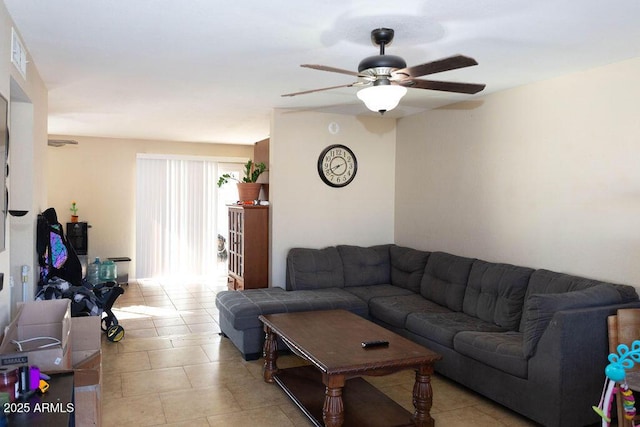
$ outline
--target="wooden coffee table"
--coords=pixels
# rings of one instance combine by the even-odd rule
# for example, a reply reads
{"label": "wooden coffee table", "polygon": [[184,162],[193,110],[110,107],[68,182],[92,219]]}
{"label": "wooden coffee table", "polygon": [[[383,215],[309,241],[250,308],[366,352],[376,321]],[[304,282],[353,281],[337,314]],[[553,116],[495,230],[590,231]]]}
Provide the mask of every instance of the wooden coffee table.
{"label": "wooden coffee table", "polygon": [[[423,427],[434,427],[434,421],[431,417],[432,393],[430,378],[433,372],[433,363],[440,360],[442,356],[346,310],[332,310],[262,315],[258,317],[264,324],[266,339],[264,346],[264,380],[270,383],[277,382],[316,426],[388,426],[413,425]],[[413,389],[413,403],[415,410],[413,415],[360,377],[388,375],[406,369],[416,369],[415,382]],[[284,369],[277,369],[277,337],[281,338],[293,352],[312,363],[308,366]],[[383,340],[389,342],[389,346],[367,349],[362,348],[362,341]]]}

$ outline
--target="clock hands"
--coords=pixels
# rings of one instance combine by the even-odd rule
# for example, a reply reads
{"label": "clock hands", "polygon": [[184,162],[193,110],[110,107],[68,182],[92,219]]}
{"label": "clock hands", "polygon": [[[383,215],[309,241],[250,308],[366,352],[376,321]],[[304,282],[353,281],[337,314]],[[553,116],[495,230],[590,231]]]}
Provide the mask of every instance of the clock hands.
{"label": "clock hands", "polygon": [[334,173],[334,169],[335,170],[343,166],[347,167],[346,166],[346,161],[345,163],[341,163],[335,166],[329,168],[328,170],[332,173]]}

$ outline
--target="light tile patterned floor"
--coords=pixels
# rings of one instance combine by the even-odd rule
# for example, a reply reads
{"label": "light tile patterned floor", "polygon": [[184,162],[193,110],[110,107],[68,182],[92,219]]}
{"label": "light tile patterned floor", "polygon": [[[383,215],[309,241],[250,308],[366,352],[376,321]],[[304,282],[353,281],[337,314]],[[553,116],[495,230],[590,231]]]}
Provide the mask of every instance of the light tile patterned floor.
{"label": "light tile patterned floor", "polygon": [[[116,315],[126,331],[125,338],[117,344],[103,339],[103,426],[206,426],[261,427],[308,426],[312,425],[277,386],[262,381],[262,360],[246,362],[230,341],[219,336],[218,315],[215,305],[215,294],[225,288],[216,284],[163,284],[153,281],[128,284],[125,294],[116,301]],[[437,375],[432,380],[434,399],[431,413],[438,427],[458,427],[535,426],[535,424],[494,403]],[[407,371],[393,375],[367,379],[408,410],[412,411],[413,372]],[[279,357],[278,364],[282,367],[298,365],[302,362],[293,355]]]}

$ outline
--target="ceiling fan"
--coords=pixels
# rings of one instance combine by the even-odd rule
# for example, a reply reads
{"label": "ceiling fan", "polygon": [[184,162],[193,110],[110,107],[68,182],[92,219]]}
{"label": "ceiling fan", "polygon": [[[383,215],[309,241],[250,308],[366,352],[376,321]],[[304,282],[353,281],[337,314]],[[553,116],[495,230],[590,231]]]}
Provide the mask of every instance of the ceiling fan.
{"label": "ceiling fan", "polygon": [[425,89],[468,94],[474,94],[481,91],[485,88],[485,84],[479,84],[426,80],[416,78],[436,73],[478,65],[474,59],[463,55],[456,55],[438,60],[410,67],[407,66],[403,58],[393,55],[385,55],[385,47],[392,42],[395,30],[387,28],[378,28],[371,31],[371,39],[374,44],[380,46],[380,51],[379,55],[370,56],[363,59],[359,64],[357,72],[316,64],[301,64],[302,67],[354,76],[358,78],[357,82],[335,86],[292,93],[281,95],[288,97],[346,87],[361,87],[357,95],[369,109],[383,114],[397,106],[401,98],[406,94],[407,88]]}

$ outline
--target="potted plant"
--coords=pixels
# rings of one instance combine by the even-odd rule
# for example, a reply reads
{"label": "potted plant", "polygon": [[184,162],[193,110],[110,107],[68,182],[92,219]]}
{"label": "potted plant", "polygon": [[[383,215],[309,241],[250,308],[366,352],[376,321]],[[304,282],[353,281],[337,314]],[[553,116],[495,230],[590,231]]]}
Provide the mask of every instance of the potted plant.
{"label": "potted plant", "polygon": [[256,182],[261,174],[266,171],[266,165],[263,163],[255,163],[250,159],[244,166],[244,176],[241,181],[229,174],[223,174],[219,179],[217,183],[218,187],[228,183],[231,179],[237,181],[238,191],[240,201],[250,201],[258,199],[262,184]]}
{"label": "potted plant", "polygon": [[71,222],[76,223],[78,222],[78,216],[77,214],[78,210],[77,206],[76,201],[72,201],[71,207],[70,210],[72,213],[71,218]]}

